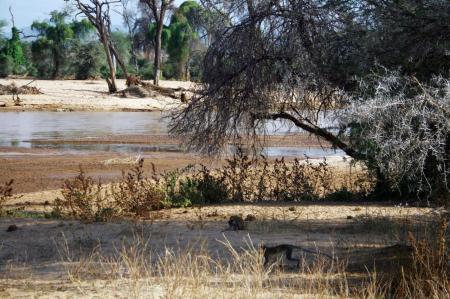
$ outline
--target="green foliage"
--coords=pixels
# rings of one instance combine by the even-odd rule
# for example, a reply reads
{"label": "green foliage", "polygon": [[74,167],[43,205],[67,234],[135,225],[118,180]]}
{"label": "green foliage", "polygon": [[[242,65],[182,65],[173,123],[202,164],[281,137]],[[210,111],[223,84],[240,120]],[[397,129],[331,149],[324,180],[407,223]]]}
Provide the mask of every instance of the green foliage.
{"label": "green foliage", "polygon": [[171,33],[171,37],[169,41],[168,46],[169,55],[176,59],[182,59],[189,54],[189,42],[193,36],[193,32],[190,26],[187,22],[177,22],[170,25]]}
{"label": "green foliage", "polygon": [[[167,49],[169,40],[170,40],[171,36],[171,31],[169,27],[164,25],[163,28],[161,38],[161,48],[163,49]],[[156,37],[156,30],[157,28],[156,23],[151,23],[150,25],[149,23],[148,35],[149,41],[150,39],[153,43]]]}
{"label": "green foliage", "polygon": [[138,74],[142,79],[146,80],[150,80],[153,78],[154,74],[154,68],[153,64],[149,63],[149,61],[145,59],[138,59],[139,70]]}
{"label": "green foliage", "polygon": [[162,179],[160,182],[165,193],[165,205],[168,207],[187,207],[192,205],[191,197],[195,192],[195,182],[188,178],[182,179],[179,177],[189,168],[186,168],[182,170],[176,170],[167,172],[162,175]]}
{"label": "green foliage", "polygon": [[97,77],[100,73],[100,58],[102,58],[102,52],[98,43],[94,42],[89,43],[80,45],[80,46],[76,54],[77,59],[73,63],[75,75],[75,79],[79,80],[83,80],[90,79]]}
{"label": "green foliage", "polygon": [[42,37],[32,42],[31,46],[32,58],[33,65],[36,69],[37,75],[42,78],[47,78],[51,77],[51,73],[53,68],[52,53],[49,47],[48,42],[46,38]]}
{"label": "green foliage", "polygon": [[183,169],[171,171],[163,174],[160,182],[166,195],[165,203],[167,207],[185,207],[193,205],[219,203],[228,199],[228,189],[222,177],[213,175],[209,169],[202,165],[199,171],[195,169],[193,165],[190,165]]}
{"label": "green foliage", "polygon": [[[65,12],[52,11],[50,20],[42,22],[34,21],[31,28],[39,33],[39,38],[32,43],[33,60],[36,65],[39,75],[45,77],[50,77],[54,78],[58,77],[63,69],[69,65],[67,60],[69,49],[73,44],[74,40],[81,39],[88,35],[94,28],[89,22],[85,20],[68,23],[65,21],[69,14]],[[49,71],[49,63],[51,66],[51,75]]]}
{"label": "green foliage", "polygon": [[11,38],[4,43],[4,47],[0,51],[0,76],[5,77],[11,74],[21,74],[25,73],[26,69],[26,60],[22,46],[20,40],[19,31],[16,27],[12,27],[11,31],[12,35]]}
{"label": "green foliage", "polygon": [[[194,41],[198,39],[197,31],[200,29],[200,15],[203,9],[194,1],[186,1],[178,8],[171,18],[171,22],[169,27],[170,31],[170,39],[167,45],[167,49],[170,61],[173,65],[171,70],[175,76],[180,79],[186,80],[190,79],[189,62]],[[165,73],[169,73],[167,69]]]}
{"label": "green foliage", "polygon": [[199,203],[208,204],[219,203],[225,201],[228,197],[228,190],[223,177],[213,175],[211,171],[207,167],[202,165],[199,175],[197,175],[197,189],[201,196],[199,197],[200,201]]}
{"label": "green foliage", "polygon": [[0,78],[3,78],[8,76],[8,75],[13,73],[14,67],[14,62],[12,57],[3,53],[1,54],[0,55]]}

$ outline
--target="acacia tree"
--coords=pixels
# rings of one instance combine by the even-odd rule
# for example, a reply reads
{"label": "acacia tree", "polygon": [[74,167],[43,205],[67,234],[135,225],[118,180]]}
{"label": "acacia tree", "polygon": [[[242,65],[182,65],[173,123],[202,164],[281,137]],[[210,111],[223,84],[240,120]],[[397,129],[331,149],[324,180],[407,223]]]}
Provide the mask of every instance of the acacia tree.
{"label": "acacia tree", "polygon": [[110,15],[111,5],[120,3],[120,0],[91,0],[87,1],[77,0],[75,2],[78,9],[92,24],[96,28],[100,41],[103,45],[105,52],[110,72],[109,76],[106,80],[108,84],[109,92],[117,92],[115,62],[116,60],[122,70],[125,77],[128,78],[128,73],[125,64],[121,58],[112,40],[111,33],[111,19]]}
{"label": "acacia tree", "polygon": [[162,33],[164,28],[164,24],[165,18],[167,14],[172,8],[174,0],[140,0],[140,3],[146,4],[148,8],[152,15],[152,19],[154,20],[156,28],[155,27],[154,56],[154,84],[159,86],[159,80],[161,76],[161,67]]}
{"label": "acacia tree", "polygon": [[5,20],[0,20],[0,76],[3,77],[7,76],[11,73],[23,73],[25,66],[25,57],[21,42],[20,41],[19,31],[15,25],[14,15],[13,15],[11,6],[9,7],[9,11],[11,15],[12,28],[11,29],[11,38],[5,41],[3,47],[3,34],[2,30],[7,24]]}
{"label": "acacia tree", "polygon": [[171,61],[176,64],[176,73],[178,78],[184,80],[190,80],[189,62],[194,43],[199,40],[198,32],[200,31],[203,24],[202,9],[198,3],[194,1],[185,1],[177,8],[172,16],[170,26],[169,28],[171,33],[167,48]]}
{"label": "acacia tree", "polygon": [[92,27],[88,21],[76,21],[69,23],[65,22],[69,14],[65,11],[61,12],[53,11],[51,13],[50,23],[46,21],[42,22],[34,21],[31,28],[38,32],[38,37],[32,44],[32,48],[35,55],[40,56],[41,52],[50,51],[51,53],[53,64],[52,79],[57,78],[60,74],[61,69],[65,62],[66,51],[70,44],[73,38],[80,38],[89,33]]}
{"label": "acacia tree", "polygon": [[[374,42],[372,38],[391,34],[391,30],[386,30],[384,15],[369,12],[366,8],[373,9],[373,1],[333,1],[305,0],[269,1],[234,0],[227,1],[229,9],[227,13],[230,21],[220,32],[207,51],[203,66],[203,85],[187,107],[173,114],[170,132],[184,139],[189,147],[211,154],[219,153],[227,142],[256,141],[258,135],[266,133],[269,126],[275,120],[288,123],[329,142],[334,148],[338,148],[357,160],[376,161],[368,150],[355,145],[355,128],[364,124],[361,117],[358,124],[349,123],[345,126],[324,126],[319,120],[329,115],[336,116],[336,108],[349,107],[357,97],[350,96],[360,89],[354,77],[365,77],[373,71],[377,60],[385,59],[390,62],[389,67],[402,67],[402,63],[394,60],[391,51],[383,52],[380,44]],[[405,23],[414,24],[415,20],[429,31],[445,32],[449,28],[450,16],[450,5],[440,0],[408,1],[387,0],[382,2],[387,13],[390,5],[392,9],[389,15],[389,26],[400,31],[403,39],[417,39],[418,32],[404,27]],[[392,41],[391,47],[403,53],[414,53],[408,57],[421,57],[426,62],[429,47],[401,49],[406,45]],[[448,63],[428,71],[428,76],[434,73],[448,76]],[[433,48],[434,57],[446,57],[447,53],[444,46]],[[382,165],[374,164],[380,181],[384,180],[387,173],[383,171]],[[443,45],[443,38],[438,36],[433,39],[438,45]],[[409,100],[415,98],[414,94],[408,93]],[[402,75],[410,75],[404,67]],[[417,88],[408,90],[417,94]],[[394,17],[397,15],[408,15],[409,17]],[[380,142],[373,138],[374,143]]]}

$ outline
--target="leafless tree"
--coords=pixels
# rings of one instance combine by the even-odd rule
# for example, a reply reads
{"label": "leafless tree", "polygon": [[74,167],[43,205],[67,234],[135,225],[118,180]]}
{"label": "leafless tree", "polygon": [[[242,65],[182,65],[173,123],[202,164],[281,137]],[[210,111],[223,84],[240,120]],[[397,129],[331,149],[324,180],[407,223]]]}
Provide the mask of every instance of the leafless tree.
{"label": "leafless tree", "polygon": [[115,62],[116,60],[123,72],[124,76],[128,78],[128,73],[125,65],[114,45],[111,35],[111,16],[110,18],[111,5],[118,4],[122,1],[120,0],[75,0],[76,7],[96,28],[99,38],[104,47],[108,64],[110,71],[110,76],[107,81],[110,92],[117,92]]}
{"label": "leafless tree", "polygon": [[161,55],[162,33],[165,19],[167,12],[171,10],[174,0],[140,0],[140,2],[146,4],[148,7],[156,24],[155,45],[154,52],[155,50],[154,67],[154,84],[159,86],[159,80],[161,76]]}
{"label": "leafless tree", "polygon": [[[319,125],[318,121],[328,109],[339,104],[342,94],[327,78],[328,73],[323,71],[321,57],[328,50],[323,41],[324,36],[330,39],[338,38],[339,20],[328,20],[333,14],[332,9],[315,5],[315,1],[265,1],[238,0],[227,6],[231,11],[226,12],[230,22],[221,32],[221,37],[210,46],[204,59],[203,76],[205,83],[199,90],[197,95],[186,108],[174,114],[170,132],[186,139],[187,145],[212,155],[219,153],[227,142],[241,142],[245,140],[257,140],[256,136],[267,131],[267,125],[276,120],[285,121],[322,138],[354,157],[360,155],[329,130]],[[218,11],[228,8],[221,7]]]}

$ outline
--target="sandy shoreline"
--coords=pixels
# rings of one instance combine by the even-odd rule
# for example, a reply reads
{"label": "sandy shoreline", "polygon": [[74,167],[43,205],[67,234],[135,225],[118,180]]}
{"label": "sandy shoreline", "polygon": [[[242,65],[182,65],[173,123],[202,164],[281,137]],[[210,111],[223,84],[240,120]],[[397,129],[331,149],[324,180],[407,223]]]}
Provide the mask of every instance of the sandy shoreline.
{"label": "sandy shoreline", "polygon": [[[163,111],[172,109],[179,105],[181,101],[160,95],[155,97],[142,98],[132,97],[123,98],[120,94],[109,94],[105,80],[37,80],[31,83],[31,79],[0,79],[0,84],[7,85],[14,83],[18,86],[29,84],[29,86],[37,87],[43,93],[39,95],[18,95],[22,101],[22,106],[14,106],[11,95],[0,95],[0,102],[6,103],[6,107],[1,107],[0,112],[3,111]],[[171,81],[161,81],[161,86],[173,88],[183,88],[187,89],[192,88],[193,82]],[[119,90],[126,89],[125,80],[117,80]]]}

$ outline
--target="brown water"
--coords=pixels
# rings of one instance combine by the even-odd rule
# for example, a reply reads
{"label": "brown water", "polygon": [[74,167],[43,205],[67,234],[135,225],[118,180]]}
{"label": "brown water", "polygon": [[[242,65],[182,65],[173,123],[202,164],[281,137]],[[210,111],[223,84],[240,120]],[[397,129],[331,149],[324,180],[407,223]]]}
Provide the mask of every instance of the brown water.
{"label": "brown water", "polygon": [[[156,152],[171,152],[184,151],[179,145],[119,143],[121,144],[77,142],[77,144],[64,143],[63,140],[83,139],[87,140],[95,138],[113,137],[120,135],[135,135],[146,136],[167,134],[167,127],[168,121],[161,112],[1,112],[0,117],[0,147],[12,147],[8,154],[15,154],[13,148],[47,148],[56,149],[65,152],[84,154],[95,151],[135,153]],[[303,156],[318,157],[336,155],[342,155],[342,151],[337,151],[314,148],[290,147],[267,147],[262,152],[268,156]],[[270,123],[267,133],[274,135],[282,135],[300,130],[281,123]],[[41,142],[48,139],[49,143]],[[63,141],[57,143],[51,141]]]}

